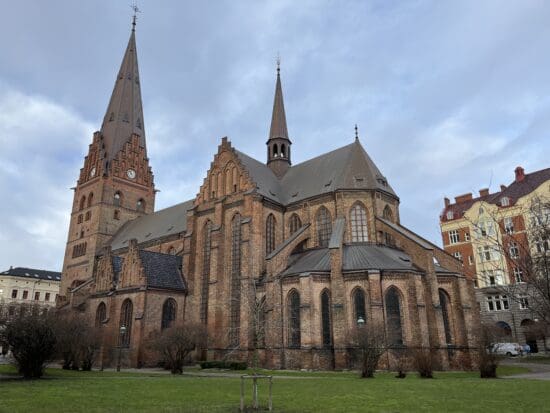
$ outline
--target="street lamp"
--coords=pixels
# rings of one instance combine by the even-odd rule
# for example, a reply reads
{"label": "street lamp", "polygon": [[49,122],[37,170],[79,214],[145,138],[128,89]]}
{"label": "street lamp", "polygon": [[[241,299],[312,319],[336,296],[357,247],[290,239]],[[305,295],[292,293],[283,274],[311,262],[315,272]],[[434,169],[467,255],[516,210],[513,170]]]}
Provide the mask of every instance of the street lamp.
{"label": "street lamp", "polygon": [[127,329],[126,326],[122,325],[120,328],[119,346],[118,351],[118,357],[117,368],[117,372],[120,372],[121,366],[121,353],[123,338],[125,333]]}
{"label": "street lamp", "polygon": [[359,327],[363,327],[365,325],[365,321],[363,317],[361,316],[359,316],[357,320],[357,324]]}

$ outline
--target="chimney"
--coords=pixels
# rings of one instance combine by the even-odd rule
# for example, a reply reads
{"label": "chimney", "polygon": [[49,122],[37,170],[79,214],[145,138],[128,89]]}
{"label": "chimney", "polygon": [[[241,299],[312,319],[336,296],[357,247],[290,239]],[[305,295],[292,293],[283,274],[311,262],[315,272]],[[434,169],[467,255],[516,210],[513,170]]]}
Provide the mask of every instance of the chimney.
{"label": "chimney", "polygon": [[472,193],[468,193],[466,194],[465,194],[455,197],[455,203],[460,203],[472,200]]}
{"label": "chimney", "polygon": [[503,191],[507,188],[505,185],[501,184],[500,186],[500,190]]}
{"label": "chimney", "polygon": [[524,169],[520,166],[517,166],[515,170],[515,181],[518,182],[522,182],[525,177]]}
{"label": "chimney", "polygon": [[484,197],[488,195],[489,195],[489,189],[487,188],[483,188],[485,189],[480,189],[479,192],[480,197]]}
{"label": "chimney", "polygon": [[444,204],[446,208],[450,205],[450,201],[449,198],[445,197],[444,200]]}

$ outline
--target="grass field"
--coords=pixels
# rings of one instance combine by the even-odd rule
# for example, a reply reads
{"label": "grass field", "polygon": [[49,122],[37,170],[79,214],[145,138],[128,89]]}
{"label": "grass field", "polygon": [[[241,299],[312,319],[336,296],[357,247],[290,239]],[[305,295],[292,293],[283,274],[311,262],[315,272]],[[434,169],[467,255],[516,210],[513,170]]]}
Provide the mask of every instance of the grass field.
{"label": "grass field", "polygon": [[[274,410],[280,412],[406,412],[424,411],[445,412],[481,411],[486,412],[533,412],[550,411],[550,397],[548,382],[539,381],[498,379],[494,380],[480,380],[475,373],[453,372],[437,373],[434,380],[422,380],[411,374],[404,380],[396,379],[391,373],[379,373],[375,379],[360,379],[352,372],[326,372],[314,373],[291,372],[272,372],[279,376],[274,379],[273,390]],[[35,381],[24,381],[16,378],[13,368],[0,365],[0,375],[13,375],[13,379],[0,380],[0,412],[234,412],[238,411],[240,386],[240,379],[215,377],[216,372],[211,372],[212,377],[176,376],[161,374],[101,372],[74,372],[49,369],[44,379]],[[505,375],[526,372],[522,367],[501,366],[498,374]],[[265,397],[267,389],[263,385],[260,389],[260,395]],[[250,390],[247,395],[250,403]]]}

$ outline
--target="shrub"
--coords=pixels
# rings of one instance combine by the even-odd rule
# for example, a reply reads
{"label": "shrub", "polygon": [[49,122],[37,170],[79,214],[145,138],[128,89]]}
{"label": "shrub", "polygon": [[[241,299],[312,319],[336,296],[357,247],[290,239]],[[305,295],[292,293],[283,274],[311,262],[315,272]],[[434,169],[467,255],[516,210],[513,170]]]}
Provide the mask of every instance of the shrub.
{"label": "shrub", "polygon": [[29,379],[40,378],[43,374],[47,362],[53,358],[55,351],[56,338],[54,333],[53,324],[54,318],[49,312],[38,307],[32,307],[21,305],[16,307],[12,315],[2,321],[2,328],[0,328],[1,341],[8,344],[19,372],[24,378]]}
{"label": "shrub", "polygon": [[62,369],[80,370],[89,371],[92,369],[95,354],[99,346],[101,337],[100,331],[93,326],[89,318],[82,314],[74,313],[67,313],[58,315],[54,330],[56,335],[57,341],[56,349],[57,355],[63,359]]}
{"label": "shrub", "polygon": [[371,322],[365,325],[356,327],[351,334],[350,344],[355,348],[355,352],[361,364],[361,378],[370,378],[374,377],[375,370],[381,357],[387,350],[387,344],[384,332],[384,326],[380,323]]}
{"label": "shrub", "polygon": [[163,357],[166,366],[170,368],[172,374],[181,374],[183,371],[183,366],[186,358],[193,350],[206,344],[206,331],[204,325],[197,323],[189,323],[182,325],[169,328],[165,330],[156,338],[151,341],[150,346]]}
{"label": "shrub", "polygon": [[246,370],[248,366],[247,367],[247,362],[233,361],[226,361],[221,360],[217,361],[203,361],[199,362],[201,369],[220,368],[219,369],[242,370]]}
{"label": "shrub", "polygon": [[397,349],[392,349],[392,353],[394,357],[395,361],[395,366],[397,373],[396,378],[405,378],[410,368],[410,356],[408,348],[395,348]]}
{"label": "shrub", "polygon": [[414,362],[416,370],[421,378],[433,378],[433,355],[431,349],[422,347],[414,350],[413,353]]}

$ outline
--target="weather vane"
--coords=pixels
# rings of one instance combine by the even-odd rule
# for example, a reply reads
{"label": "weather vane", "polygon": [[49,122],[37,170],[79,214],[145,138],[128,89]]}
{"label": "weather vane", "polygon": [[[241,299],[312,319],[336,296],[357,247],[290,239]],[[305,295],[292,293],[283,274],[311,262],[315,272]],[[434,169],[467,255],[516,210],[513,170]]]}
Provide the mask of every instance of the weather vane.
{"label": "weather vane", "polygon": [[137,17],[137,13],[140,13],[141,11],[138,7],[136,2],[135,2],[130,6],[134,12],[133,16],[133,20],[132,23],[133,29],[135,29]]}
{"label": "weather vane", "polygon": [[356,123],[355,126],[355,139],[357,140],[359,138],[358,133],[358,127]]}
{"label": "weather vane", "polygon": [[277,72],[279,75],[280,71],[280,66],[281,60],[279,52],[277,52],[276,65],[277,63]]}

